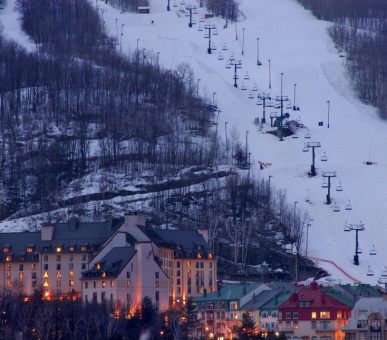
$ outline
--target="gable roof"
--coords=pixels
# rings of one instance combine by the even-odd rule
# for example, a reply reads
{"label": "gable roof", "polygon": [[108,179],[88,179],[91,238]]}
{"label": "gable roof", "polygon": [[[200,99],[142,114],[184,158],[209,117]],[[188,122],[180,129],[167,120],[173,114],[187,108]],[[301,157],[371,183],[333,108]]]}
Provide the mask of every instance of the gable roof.
{"label": "gable roof", "polygon": [[[100,278],[104,277],[109,278],[116,278],[124,268],[137,251],[134,247],[115,247],[106,254],[98,263],[90,269],[86,271],[82,272],[82,279],[96,278]],[[100,268],[97,268],[97,264],[100,266]],[[102,275],[105,273],[105,276]]]}

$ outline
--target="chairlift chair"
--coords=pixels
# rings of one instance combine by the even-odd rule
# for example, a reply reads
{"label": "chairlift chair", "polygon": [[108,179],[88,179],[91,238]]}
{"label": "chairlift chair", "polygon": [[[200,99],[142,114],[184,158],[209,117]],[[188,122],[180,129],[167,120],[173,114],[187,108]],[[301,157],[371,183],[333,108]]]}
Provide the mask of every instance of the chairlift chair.
{"label": "chairlift chair", "polygon": [[235,60],[234,55],[232,52],[229,59],[231,61]]}
{"label": "chairlift chair", "polygon": [[357,252],[359,253],[357,254],[362,254],[362,250],[359,246]]}
{"label": "chairlift chair", "polygon": [[383,271],[381,273],[381,277],[386,278],[387,276],[387,267],[385,266]]}
{"label": "chairlift chair", "polygon": [[309,150],[309,149],[306,145],[306,143],[304,143],[304,146],[302,150],[304,152],[308,152]]}
{"label": "chairlift chair", "polygon": [[269,101],[266,101],[266,107],[274,107],[274,105],[272,101],[271,100],[267,100]]}
{"label": "chairlift chair", "polygon": [[196,9],[194,9],[193,12],[193,14],[198,14],[198,10]]}
{"label": "chairlift chair", "polygon": [[218,60],[223,60],[224,58],[222,53],[220,51],[219,53]]}
{"label": "chairlift chair", "polygon": [[292,136],[293,139],[298,139],[298,135],[294,134]]}
{"label": "chairlift chair", "polygon": [[324,177],[323,179],[322,188],[327,188],[328,186],[328,182],[326,178]]}
{"label": "chairlift chair", "polygon": [[251,99],[255,98],[254,97],[254,95],[250,89],[250,92],[248,98]]}
{"label": "chairlift chair", "polygon": [[259,106],[263,105],[263,103],[262,99],[259,99],[258,97],[257,104],[257,105],[261,105]]}
{"label": "chairlift chair", "polygon": [[336,187],[336,191],[343,191],[343,187],[341,186],[341,182],[338,183],[340,184]]}
{"label": "chairlift chair", "polygon": [[245,82],[242,82],[241,90],[245,91],[246,89],[247,91],[247,86],[243,83]]}
{"label": "chairlift chair", "polygon": [[244,77],[245,80],[249,80],[250,79],[249,74],[247,71]]}
{"label": "chairlift chair", "polygon": [[185,11],[185,16],[187,17],[191,16],[190,15],[189,11]]}
{"label": "chairlift chair", "polygon": [[199,23],[198,30],[199,31],[203,31],[203,26],[200,24]]}
{"label": "chairlift chair", "polygon": [[345,210],[352,210],[352,206],[349,200],[347,205],[346,203]]}
{"label": "chairlift chair", "polygon": [[369,251],[369,255],[376,255],[377,253],[375,247],[375,245],[373,245],[373,248]]}
{"label": "chairlift chair", "polygon": [[350,225],[346,222],[345,223],[344,231],[347,232],[351,231],[351,229]]}
{"label": "chairlift chair", "polygon": [[217,49],[215,44],[216,43],[212,42],[211,47],[212,50],[216,50]]}
{"label": "chairlift chair", "polygon": [[325,152],[324,151],[324,155],[321,157],[321,161],[327,161],[328,159]]}
{"label": "chairlift chair", "polygon": [[336,203],[333,208],[333,211],[336,212],[340,212],[340,208]]}
{"label": "chairlift chair", "polygon": [[370,266],[368,266],[367,276],[374,276],[374,273]]}
{"label": "chairlift chair", "polygon": [[309,130],[308,131],[305,135],[304,138],[306,139],[310,139],[311,137]]}
{"label": "chairlift chair", "polygon": [[174,7],[178,7],[178,5],[176,1],[174,1],[173,6]]}
{"label": "chairlift chair", "polygon": [[282,106],[278,103],[277,103],[273,106],[277,109],[280,109],[281,107]]}
{"label": "chairlift chair", "polygon": [[255,83],[252,89],[252,91],[258,91],[258,87],[256,83]]}
{"label": "chairlift chair", "polygon": [[199,20],[199,22],[204,22],[204,15],[202,15]]}
{"label": "chairlift chair", "polygon": [[227,50],[227,46],[225,42],[222,46],[222,50],[226,51]]}
{"label": "chairlift chair", "polygon": [[215,28],[213,32],[213,35],[218,35],[218,32],[216,28]]}
{"label": "chairlift chair", "polygon": [[230,69],[231,67],[230,63],[227,61],[226,66],[227,69]]}
{"label": "chairlift chair", "polygon": [[286,105],[286,109],[292,109],[292,106],[290,100]]}

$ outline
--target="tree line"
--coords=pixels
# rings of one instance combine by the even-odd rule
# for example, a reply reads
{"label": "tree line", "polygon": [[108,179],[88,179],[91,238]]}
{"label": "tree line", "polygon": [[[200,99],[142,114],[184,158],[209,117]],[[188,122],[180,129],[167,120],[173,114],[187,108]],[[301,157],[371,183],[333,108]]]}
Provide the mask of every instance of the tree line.
{"label": "tree line", "polygon": [[373,105],[377,108],[381,118],[387,119],[387,43],[387,3],[383,1],[375,0],[364,1],[360,0],[343,0],[339,1],[329,0],[324,1],[298,0],[298,2],[308,9],[319,19],[333,22],[328,31],[340,53],[345,53],[346,61],[346,66],[353,83],[353,87],[357,92],[359,97],[364,103]]}

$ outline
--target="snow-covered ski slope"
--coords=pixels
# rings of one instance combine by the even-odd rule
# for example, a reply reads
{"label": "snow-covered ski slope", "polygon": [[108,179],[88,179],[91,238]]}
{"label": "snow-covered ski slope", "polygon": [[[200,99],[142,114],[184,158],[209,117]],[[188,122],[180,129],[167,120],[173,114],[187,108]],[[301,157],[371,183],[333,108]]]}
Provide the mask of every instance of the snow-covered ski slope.
{"label": "snow-covered ski slope", "polygon": [[[201,17],[206,11],[200,7],[194,17],[196,24],[192,28],[188,27],[189,18],[179,11],[181,1],[170,0],[171,11],[167,11],[167,0],[151,0],[150,14],[133,14],[123,13],[98,0],[97,5],[102,11],[106,27],[113,37],[122,33],[121,48],[123,53],[131,53],[137,48],[145,55],[151,50],[159,54],[160,66],[173,69],[183,62],[189,63],[195,72],[195,84],[198,88],[199,94],[215,100],[220,110],[218,130],[224,138],[226,124],[229,137],[234,126],[239,132],[243,144],[247,132],[251,160],[262,177],[267,178],[272,175],[271,185],[277,189],[286,189],[289,203],[308,211],[313,220],[309,228],[308,253],[310,257],[328,260],[319,262],[320,266],[328,270],[333,278],[343,283],[353,283],[357,280],[366,283],[376,283],[387,263],[387,250],[384,244],[387,237],[386,219],[387,157],[387,124],[379,119],[375,110],[361,103],[356,97],[344,68],[345,61],[334,47],[326,31],[329,23],[317,20],[293,0],[243,0],[240,8],[244,15],[237,24],[231,23],[224,29],[225,19],[213,18],[200,22]],[[256,117],[262,118],[262,106],[257,106],[256,91],[254,100],[247,97],[256,82],[260,92],[269,93],[272,97],[281,95],[281,72],[283,95],[288,95],[293,105],[294,89],[296,89],[296,105],[300,107],[300,111],[286,110],[294,120],[300,120],[307,128],[298,130],[298,138],[287,137],[282,141],[265,131],[270,130],[270,112],[278,111],[267,107],[266,116],[267,122],[261,131],[253,122]],[[353,225],[364,224],[365,230],[359,233],[359,244],[362,251],[359,267],[353,264],[355,249],[355,231],[343,232],[345,222]],[[305,142],[321,142],[321,147],[316,150],[317,177],[308,177],[312,160],[311,150],[307,153],[302,151]],[[211,54],[207,53],[208,39],[204,38],[206,30],[198,31],[198,25],[215,24],[219,34],[211,37],[217,49]],[[322,187],[322,171],[336,171],[337,177],[331,180],[331,205],[326,204],[327,189]],[[232,53],[236,60],[242,60],[242,68],[238,70],[238,89],[233,86],[234,69],[224,68]],[[12,37],[20,34],[8,29],[8,16],[13,12],[9,9],[0,17],[5,27],[5,33]],[[273,164],[260,171],[257,161]],[[257,38],[259,38],[259,56],[262,66],[257,66]],[[372,277],[366,275],[369,267],[376,273]],[[378,165],[364,165],[363,161],[375,161]],[[377,255],[368,255],[374,244]],[[328,158],[327,162],[320,162],[324,152]],[[344,191],[335,191],[340,181]],[[350,200],[353,210],[344,210]],[[219,52],[223,52],[224,60],[218,60]],[[242,81],[247,87],[247,91],[241,91]],[[333,212],[333,206],[339,206],[340,212]],[[248,71],[250,80],[243,79]],[[271,77],[271,89],[269,89],[269,73]],[[304,138],[309,131],[311,139]],[[227,51],[221,49],[226,43]],[[334,262],[342,271],[328,261]],[[322,120],[323,126],[317,125]],[[192,0],[191,4],[199,5]],[[90,0],[95,7],[96,2]]]}

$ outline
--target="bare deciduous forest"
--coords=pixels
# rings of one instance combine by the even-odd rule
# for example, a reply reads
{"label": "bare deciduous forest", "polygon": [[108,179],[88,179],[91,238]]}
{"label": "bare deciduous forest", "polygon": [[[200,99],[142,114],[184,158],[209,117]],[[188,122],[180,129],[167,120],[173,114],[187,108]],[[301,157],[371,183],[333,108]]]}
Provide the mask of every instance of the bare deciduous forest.
{"label": "bare deciduous forest", "polygon": [[329,28],[329,32],[339,52],[345,54],[346,60],[346,65],[353,83],[354,88],[363,102],[375,106],[378,110],[380,117],[387,120],[387,5],[386,1],[374,0],[365,1],[361,0],[328,0],[324,1],[304,0],[298,0],[298,2],[311,11],[318,19],[332,21],[333,25]]}

